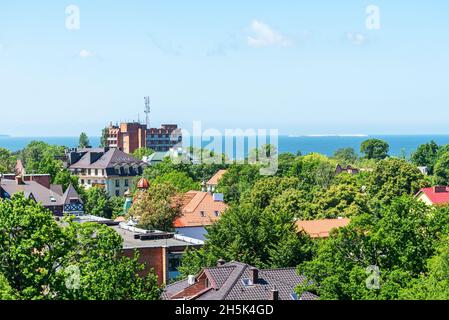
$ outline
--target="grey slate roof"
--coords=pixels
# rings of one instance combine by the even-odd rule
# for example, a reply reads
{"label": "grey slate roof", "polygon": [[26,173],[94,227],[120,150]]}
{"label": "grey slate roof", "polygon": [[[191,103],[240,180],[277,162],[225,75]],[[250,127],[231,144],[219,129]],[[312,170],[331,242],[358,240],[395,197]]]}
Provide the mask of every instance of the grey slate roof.
{"label": "grey slate roof", "polygon": [[[279,300],[293,300],[293,295],[296,287],[303,282],[307,281],[305,277],[297,274],[295,268],[259,270],[259,279],[257,283],[253,285],[245,285],[242,280],[249,279],[250,275],[251,266],[240,262],[231,262],[215,268],[205,268],[203,271],[206,275],[213,289],[209,290],[194,299],[201,300],[230,300],[234,301],[245,300],[269,300],[271,296],[271,290],[275,289],[279,291]],[[182,291],[188,287],[188,282],[185,280],[166,287],[163,298],[168,299],[172,296]],[[315,300],[319,297],[309,292],[304,292],[300,298],[302,300]]]}
{"label": "grey slate roof", "polygon": [[79,196],[79,195],[73,186],[72,187],[71,183],[65,192],[62,196],[62,203],[65,204],[69,204],[71,199],[78,199],[79,203],[83,203],[82,199]]}
{"label": "grey slate roof", "polygon": [[18,184],[16,180],[2,179],[0,183],[0,187],[10,195],[20,192],[22,192],[28,197],[32,196],[36,201],[46,207],[51,206],[58,206],[63,205],[62,199],[61,195],[50,189],[48,189],[40,184],[34,181],[26,181],[22,184]]}
{"label": "grey slate roof", "polygon": [[[80,160],[70,166],[70,169],[103,169],[112,168],[118,164],[142,164],[143,162],[138,160],[130,155],[129,155],[118,149],[113,148],[102,154],[99,152],[91,150],[87,151],[81,158]],[[92,156],[96,157],[92,154],[97,154],[98,160],[91,162]]]}

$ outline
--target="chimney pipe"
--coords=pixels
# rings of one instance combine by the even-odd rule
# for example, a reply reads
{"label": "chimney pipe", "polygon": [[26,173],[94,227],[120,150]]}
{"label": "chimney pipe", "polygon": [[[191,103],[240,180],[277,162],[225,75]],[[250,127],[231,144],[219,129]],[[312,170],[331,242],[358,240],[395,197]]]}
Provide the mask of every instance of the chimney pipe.
{"label": "chimney pipe", "polygon": [[270,300],[276,301],[279,300],[279,291],[275,288],[273,288],[270,292]]}
{"label": "chimney pipe", "polygon": [[258,274],[259,272],[257,268],[251,268],[250,271],[250,278],[252,285],[255,285],[258,281]]}

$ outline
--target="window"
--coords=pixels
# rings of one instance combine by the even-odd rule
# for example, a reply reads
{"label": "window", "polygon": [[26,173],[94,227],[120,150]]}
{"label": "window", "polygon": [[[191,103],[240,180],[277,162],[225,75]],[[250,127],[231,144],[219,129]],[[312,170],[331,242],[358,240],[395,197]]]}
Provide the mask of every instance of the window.
{"label": "window", "polygon": [[81,179],[80,182],[83,186],[85,182],[85,180],[83,179]]}
{"label": "window", "polygon": [[120,187],[120,180],[116,180],[116,187]]}
{"label": "window", "polygon": [[125,187],[128,187],[129,185],[129,181],[127,178],[124,182]]}
{"label": "window", "polygon": [[201,211],[200,213],[201,217],[205,217],[206,215],[204,211]]}
{"label": "window", "polygon": [[115,193],[116,197],[119,197],[120,195],[120,190],[116,190]]}
{"label": "window", "polygon": [[220,212],[219,211],[215,211],[215,216],[218,217],[220,216]]}
{"label": "window", "polygon": [[89,176],[90,174],[91,176],[91,169],[89,169],[87,171]]}
{"label": "window", "polygon": [[95,174],[97,177],[98,173],[98,169],[95,169]]}
{"label": "window", "polygon": [[87,184],[90,185],[91,185],[91,180],[87,180]]}

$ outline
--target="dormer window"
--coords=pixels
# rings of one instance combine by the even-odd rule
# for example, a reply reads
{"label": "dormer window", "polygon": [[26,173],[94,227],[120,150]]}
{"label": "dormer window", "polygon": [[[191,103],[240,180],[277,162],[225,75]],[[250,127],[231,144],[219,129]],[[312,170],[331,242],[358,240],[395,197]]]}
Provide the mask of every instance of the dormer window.
{"label": "dormer window", "polygon": [[201,217],[205,217],[206,215],[204,211],[201,211],[200,213]]}

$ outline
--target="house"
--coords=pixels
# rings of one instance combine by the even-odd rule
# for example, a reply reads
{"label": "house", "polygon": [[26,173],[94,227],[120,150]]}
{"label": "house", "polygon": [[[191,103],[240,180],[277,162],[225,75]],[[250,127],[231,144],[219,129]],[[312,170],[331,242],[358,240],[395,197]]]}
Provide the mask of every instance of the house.
{"label": "house", "polygon": [[83,203],[80,197],[71,184],[63,194],[61,185],[50,185],[50,180],[48,175],[40,175],[35,177],[34,175],[17,176],[13,175],[5,175],[0,177],[0,198],[5,199],[10,199],[15,193],[23,192],[26,197],[33,200],[37,203],[41,204],[52,212],[56,216],[62,216],[66,214],[79,215],[84,213]]}
{"label": "house", "polygon": [[218,220],[228,207],[224,202],[223,194],[214,193],[199,191],[189,191],[183,196],[181,209],[182,215],[174,221],[175,230],[180,234],[197,239],[204,240],[207,233],[206,227],[211,225]]}
{"label": "house", "polygon": [[175,279],[179,278],[180,274],[178,269],[181,263],[182,257],[187,248],[199,248],[205,243],[198,240],[185,237],[172,233],[157,231],[150,231],[136,228],[124,222],[110,226],[123,238],[123,244],[124,254],[129,257],[134,257],[136,250],[139,254],[139,262],[144,264],[145,268],[141,275],[147,275],[152,269],[158,277],[159,285],[169,283]]}
{"label": "house", "polygon": [[337,175],[345,172],[349,174],[354,175],[359,173],[359,169],[357,169],[349,165],[345,168],[338,164],[336,168],[336,173]]}
{"label": "house", "polygon": [[416,195],[417,199],[418,199],[431,206],[445,205],[449,203],[449,187],[445,186],[433,186],[435,187],[424,188],[419,191]]}
{"label": "house", "polygon": [[162,295],[162,299],[167,300],[229,300],[233,301],[248,300],[315,300],[319,298],[310,292],[306,292],[299,296],[294,292],[297,286],[307,281],[305,277],[297,274],[296,268],[276,269],[258,269],[246,264],[238,262],[234,262],[226,263],[221,259],[215,268],[205,268],[196,276],[190,276],[186,279],[167,286]]}
{"label": "house", "polygon": [[142,175],[147,164],[116,148],[91,148],[87,149],[74,149],[67,151],[67,156],[68,168],[73,174],[78,176],[80,185],[88,189],[94,186],[105,188],[106,192],[111,196],[123,196],[131,185],[133,179],[138,176]]}
{"label": "house", "polygon": [[219,170],[206,184],[207,191],[214,192],[215,192],[219,182],[223,176],[223,175],[227,173],[227,170]]}
{"label": "house", "polygon": [[345,227],[350,224],[350,219],[342,218],[337,219],[325,219],[321,220],[301,221],[297,220],[296,225],[299,232],[304,232],[312,238],[328,238],[332,230],[338,228]]}

